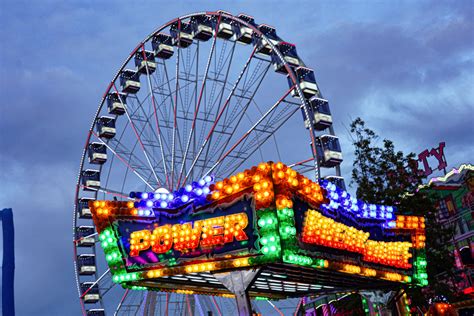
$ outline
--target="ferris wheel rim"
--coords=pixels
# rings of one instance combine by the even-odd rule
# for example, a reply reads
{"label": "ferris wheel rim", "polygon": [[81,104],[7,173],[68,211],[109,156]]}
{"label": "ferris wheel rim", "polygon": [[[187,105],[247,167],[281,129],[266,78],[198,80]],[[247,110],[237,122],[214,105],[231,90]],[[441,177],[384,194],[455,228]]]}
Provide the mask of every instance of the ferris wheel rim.
{"label": "ferris wheel rim", "polygon": [[[94,135],[94,127],[105,102],[107,94],[113,87],[117,91],[115,83],[122,72],[138,50],[146,44],[152,37],[170,26],[174,23],[196,16],[202,15],[221,16],[223,15],[249,28],[268,42],[272,49],[282,62],[287,71],[289,76],[293,82],[293,86],[288,92],[292,89],[296,89],[298,91],[300,102],[304,111],[308,114],[308,105],[299,86],[298,78],[294,74],[293,70],[282,56],[277,47],[256,27],[232,15],[226,13],[215,11],[209,12],[198,12],[185,15],[179,17],[171,20],[156,29],[151,33],[135,47],[129,55],[124,61],[108,86],[99,104],[86,138],[86,143],[82,153],[80,164],[79,172],[76,184],[76,188],[73,219],[73,229],[77,228],[77,219],[79,195],[81,188],[81,173],[84,169],[84,165],[87,152],[87,147]],[[81,293],[77,262],[77,246],[74,242],[74,264],[76,279],[76,283],[79,295],[81,298]],[[315,147],[314,132],[311,126],[309,128],[312,141],[312,148]],[[315,164],[317,167],[317,156],[314,148],[313,153]],[[84,301],[80,300],[83,313],[85,313]],[[99,191],[94,192],[94,198],[97,199]],[[96,252],[96,244],[93,248],[94,255]],[[102,164],[97,168],[102,171]],[[102,306],[102,299],[100,303]]]}

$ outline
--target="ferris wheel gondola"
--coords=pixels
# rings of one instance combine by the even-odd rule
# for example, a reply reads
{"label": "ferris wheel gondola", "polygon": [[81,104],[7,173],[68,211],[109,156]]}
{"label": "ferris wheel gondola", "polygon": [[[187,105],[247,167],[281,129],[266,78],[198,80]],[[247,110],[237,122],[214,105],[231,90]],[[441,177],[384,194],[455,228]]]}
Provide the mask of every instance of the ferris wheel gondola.
{"label": "ferris wheel gondola", "polygon": [[[316,83],[314,71],[306,66],[297,54],[296,46],[279,38],[275,28],[265,24],[257,24],[252,16],[241,14],[235,16],[224,11],[195,13],[174,19],[151,33],[128,56],[109,85],[93,118],[81,160],[76,192],[73,224],[76,280],[80,300],[84,315],[125,314],[151,309],[160,314],[160,308],[171,308],[171,294],[158,295],[146,292],[120,289],[112,280],[103,254],[96,250],[100,242],[92,224],[88,202],[101,198],[108,199],[128,200],[131,191],[154,192],[166,194],[211,174],[218,179],[232,174],[242,166],[249,166],[257,161],[294,159],[288,149],[282,158],[278,145],[278,137],[287,137],[285,130],[294,133],[300,127],[300,135],[291,140],[293,148],[306,148],[309,141],[312,149],[305,150],[310,158],[294,167],[312,175],[316,180],[320,178],[320,168],[327,168],[340,177],[339,165],[343,158],[329,162],[323,153],[326,147],[334,151],[333,143],[325,141],[333,132],[328,102],[323,98]],[[191,297],[186,298],[218,309],[228,303],[229,310],[234,306],[223,299]],[[304,121],[294,119],[298,111],[303,111]],[[328,135],[318,137],[318,131],[323,131]],[[209,274],[209,283],[217,281]]]}

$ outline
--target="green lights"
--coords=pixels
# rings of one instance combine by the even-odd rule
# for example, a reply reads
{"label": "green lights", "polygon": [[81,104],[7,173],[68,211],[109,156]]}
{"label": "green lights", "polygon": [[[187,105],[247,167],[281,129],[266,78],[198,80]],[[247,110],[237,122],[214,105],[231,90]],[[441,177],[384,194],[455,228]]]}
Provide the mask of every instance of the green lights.
{"label": "green lights", "polygon": [[106,228],[99,236],[99,238],[102,242],[101,243],[102,248],[105,250],[110,247],[113,247],[116,242],[116,240],[110,228]]}
{"label": "green lights", "polygon": [[282,225],[279,230],[280,234],[283,238],[287,238],[290,236],[295,236],[296,234],[296,228],[292,226],[285,224],[287,225]]}
{"label": "green lights", "polygon": [[361,298],[362,302],[362,306],[364,311],[366,315],[370,315],[369,306],[366,298],[362,296]]}
{"label": "green lights", "polygon": [[257,215],[258,219],[257,224],[259,228],[259,234],[260,236],[259,243],[261,246],[260,251],[263,257],[256,259],[252,260],[252,263],[261,263],[270,262],[281,256],[280,236],[278,232],[278,226],[279,222],[274,210],[270,208],[266,209],[262,209],[257,211]]}
{"label": "green lights", "polygon": [[426,255],[424,251],[419,251],[413,264],[415,269],[413,276],[414,281],[419,285],[423,286],[427,286],[428,284],[428,276],[426,272],[427,263],[426,259]]}
{"label": "green lights", "polygon": [[310,266],[313,264],[313,260],[311,257],[294,254],[292,252],[288,251],[286,251],[284,256],[283,259],[285,262],[299,265],[306,266]]}
{"label": "green lights", "polygon": [[328,267],[328,261],[324,259],[316,259],[318,260],[313,260],[314,262],[313,266],[316,267],[320,268],[324,268]]}
{"label": "green lights", "polygon": [[116,283],[120,283],[138,280],[139,278],[139,273],[127,273],[124,265],[122,256],[120,251],[118,247],[117,240],[110,225],[109,227],[103,230],[99,236],[99,238],[101,241],[101,245],[103,249],[105,254],[105,258],[107,262],[111,272],[113,275],[112,280]]}
{"label": "green lights", "polygon": [[112,263],[122,259],[120,253],[116,251],[114,251],[106,255],[106,259],[108,263]]}
{"label": "green lights", "polygon": [[257,296],[253,299],[256,300],[268,300],[268,298],[266,297]]}
{"label": "green lights", "polygon": [[258,225],[263,228],[265,227],[266,228],[274,227],[276,223],[276,219],[273,214],[265,214],[267,215],[263,217],[258,220]]}
{"label": "green lights", "polygon": [[[138,280],[138,273],[130,273],[122,272],[124,273],[119,273],[114,275],[113,280],[116,283],[120,283],[128,281],[133,281]],[[123,271],[125,271],[124,269]]]}

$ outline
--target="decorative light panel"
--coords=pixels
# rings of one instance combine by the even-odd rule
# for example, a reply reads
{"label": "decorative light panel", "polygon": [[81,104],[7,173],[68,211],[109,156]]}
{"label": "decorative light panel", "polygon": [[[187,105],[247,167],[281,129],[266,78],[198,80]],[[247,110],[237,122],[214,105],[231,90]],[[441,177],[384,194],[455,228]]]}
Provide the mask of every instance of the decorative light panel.
{"label": "decorative light panel", "polygon": [[[172,291],[191,291],[198,294],[230,295],[217,283],[193,276],[206,284],[206,290],[179,285],[168,286],[179,276],[192,275],[261,267],[262,271],[274,264],[287,265],[289,270],[296,268],[334,271],[340,278],[354,281],[366,278],[388,282],[399,282],[426,285],[426,271],[424,221],[422,217],[395,215],[396,209],[390,206],[369,204],[359,201],[324,179],[319,185],[281,163],[267,162],[217,182],[210,175],[171,193],[162,190],[157,192],[130,192],[130,201],[90,201],[91,211],[114,281],[132,289],[150,289]],[[260,284],[258,296],[271,297],[276,290],[275,286],[267,288]],[[283,292],[294,293],[294,288],[282,283]],[[306,287],[309,292],[325,288]]]}

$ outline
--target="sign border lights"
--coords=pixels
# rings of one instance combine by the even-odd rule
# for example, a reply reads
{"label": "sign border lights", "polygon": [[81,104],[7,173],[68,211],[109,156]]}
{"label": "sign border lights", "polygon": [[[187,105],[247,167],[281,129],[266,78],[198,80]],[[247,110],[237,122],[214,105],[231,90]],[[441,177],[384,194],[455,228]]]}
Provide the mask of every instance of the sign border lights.
{"label": "sign border lights", "polygon": [[[130,193],[131,201],[93,201],[89,203],[100,241],[115,282],[132,289],[183,290],[179,285],[164,288],[170,276],[239,270],[251,267],[266,269],[272,265],[288,265],[293,268],[297,267],[334,271],[350,278],[365,278],[411,284],[423,286],[427,284],[424,223],[424,217],[396,215],[395,207],[363,203],[326,180],[315,183],[282,163],[263,163],[215,183],[213,177],[207,177],[171,193],[135,192]],[[219,290],[207,290],[203,294],[227,294]]]}

